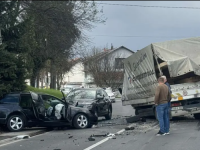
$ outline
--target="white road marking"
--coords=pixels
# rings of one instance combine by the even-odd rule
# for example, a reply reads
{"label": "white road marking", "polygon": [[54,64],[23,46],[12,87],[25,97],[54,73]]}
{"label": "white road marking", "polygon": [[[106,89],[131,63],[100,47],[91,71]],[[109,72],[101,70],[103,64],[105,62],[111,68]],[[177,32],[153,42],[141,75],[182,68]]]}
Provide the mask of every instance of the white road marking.
{"label": "white road marking", "polygon": [[[98,146],[99,145],[100,145],[105,142],[112,138],[113,137],[108,137],[94,144],[89,147],[84,149],[85,150],[90,150]],[[115,134],[119,134],[125,131],[125,129],[123,129],[119,131]],[[129,127],[130,127],[134,125],[134,123],[128,126]]]}
{"label": "white road marking", "polygon": [[[113,137],[108,137],[94,144],[89,147],[84,149],[85,150],[90,150],[98,146],[112,138]],[[119,134],[125,131],[125,129],[123,129],[119,131],[115,134]],[[127,127],[132,127],[135,123],[132,124]],[[153,126],[155,127],[151,127],[154,128],[158,126],[158,125]]]}

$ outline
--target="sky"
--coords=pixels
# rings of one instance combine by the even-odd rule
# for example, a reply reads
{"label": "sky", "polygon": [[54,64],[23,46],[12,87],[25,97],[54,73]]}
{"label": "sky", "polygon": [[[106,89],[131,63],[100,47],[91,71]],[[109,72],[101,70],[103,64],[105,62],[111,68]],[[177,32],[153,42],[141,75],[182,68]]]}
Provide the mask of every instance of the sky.
{"label": "sky", "polygon": [[200,36],[200,1],[97,1],[97,3],[122,4],[134,5],[155,6],[161,6],[184,7],[199,7],[199,9],[161,8],[149,7],[118,6],[112,5],[98,4],[98,7],[103,9],[104,16],[107,18],[106,23],[102,24],[95,24],[96,27],[90,31],[85,32],[89,37],[91,41],[91,46],[102,48],[106,47],[110,48],[112,42],[114,48],[121,46],[124,46],[134,51],[140,50],[150,44],[153,43],[172,40],[186,38],[195,37]]}

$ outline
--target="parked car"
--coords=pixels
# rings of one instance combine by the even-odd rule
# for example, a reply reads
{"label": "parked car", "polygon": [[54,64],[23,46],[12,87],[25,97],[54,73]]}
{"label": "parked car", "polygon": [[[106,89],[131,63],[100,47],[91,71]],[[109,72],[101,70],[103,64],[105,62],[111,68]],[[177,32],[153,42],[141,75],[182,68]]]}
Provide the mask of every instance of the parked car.
{"label": "parked car", "polygon": [[61,89],[61,91],[66,95],[74,88],[68,87]]}
{"label": "parked car", "polygon": [[75,89],[70,92],[67,96],[66,98],[67,102],[77,107],[86,108],[90,111],[94,113],[97,117],[103,116],[108,120],[110,120],[112,116],[112,104],[109,97],[105,91],[106,90],[104,90],[100,88],[78,88],[80,89]]}
{"label": "parked car", "polygon": [[72,126],[79,129],[84,128],[93,127],[91,126],[98,123],[98,119],[94,112],[93,112],[88,109],[83,108],[74,106],[70,104],[64,100],[65,98],[62,100],[56,97],[50,95],[31,92],[22,93],[21,91],[16,93],[11,93],[4,96],[0,101],[0,126],[5,125],[11,131],[19,131],[26,127],[32,127],[36,126],[43,127],[68,126]]}
{"label": "parked car", "polygon": [[115,94],[113,93],[111,88],[106,88],[106,90],[105,90],[110,98],[111,102],[115,102]]}

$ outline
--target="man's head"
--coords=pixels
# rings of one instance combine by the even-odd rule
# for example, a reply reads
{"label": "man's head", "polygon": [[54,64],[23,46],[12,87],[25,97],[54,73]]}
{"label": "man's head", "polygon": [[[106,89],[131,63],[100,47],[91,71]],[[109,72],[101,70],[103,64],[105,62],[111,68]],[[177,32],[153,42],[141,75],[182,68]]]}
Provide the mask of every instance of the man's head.
{"label": "man's head", "polygon": [[167,80],[166,76],[160,76],[164,79],[164,84]]}
{"label": "man's head", "polygon": [[164,78],[163,77],[159,77],[158,80],[159,85],[160,84],[164,84]]}

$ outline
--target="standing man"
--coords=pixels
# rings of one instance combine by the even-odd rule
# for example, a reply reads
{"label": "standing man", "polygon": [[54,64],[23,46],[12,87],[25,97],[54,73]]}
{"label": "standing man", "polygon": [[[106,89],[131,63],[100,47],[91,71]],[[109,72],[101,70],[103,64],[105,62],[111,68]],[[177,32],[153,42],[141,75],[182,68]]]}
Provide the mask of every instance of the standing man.
{"label": "standing man", "polygon": [[[166,76],[160,76],[165,79],[164,80],[165,85],[167,85],[170,93],[170,96],[172,92],[171,89],[170,85],[167,81],[167,80]],[[171,114],[171,96],[168,103],[168,107],[169,115]]]}
{"label": "standing man", "polygon": [[164,135],[169,133],[169,123],[168,106],[168,101],[170,97],[170,94],[168,88],[164,83],[164,78],[160,77],[159,76],[158,82],[159,84],[156,89],[155,96],[155,104],[156,108],[157,116],[159,123],[160,129],[158,133],[157,132],[157,136]]}

